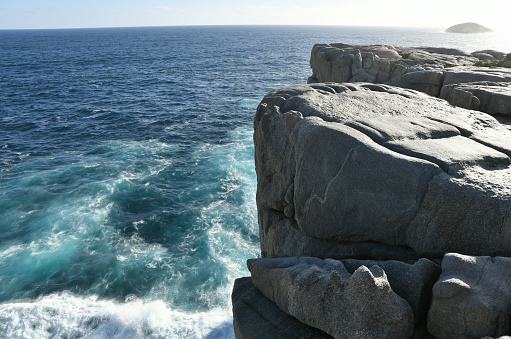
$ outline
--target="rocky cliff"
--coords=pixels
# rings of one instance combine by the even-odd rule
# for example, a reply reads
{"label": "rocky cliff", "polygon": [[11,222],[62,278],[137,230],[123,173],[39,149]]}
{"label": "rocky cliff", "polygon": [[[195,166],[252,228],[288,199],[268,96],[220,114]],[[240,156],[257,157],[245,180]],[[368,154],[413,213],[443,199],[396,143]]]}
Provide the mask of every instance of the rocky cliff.
{"label": "rocky cliff", "polygon": [[[367,82],[385,84],[417,90],[433,96],[448,100],[452,104],[493,114],[511,114],[511,68],[511,54],[488,50],[478,51],[470,54],[460,50],[447,48],[402,48],[381,45],[371,46],[357,46],[341,44],[317,44],[312,49],[310,62],[313,74],[309,79],[309,83],[322,82]],[[501,67],[481,67],[483,65]]]}
{"label": "rocky cliff", "polygon": [[[235,333],[240,338],[494,338],[510,335],[511,298],[511,130],[486,113],[451,105],[446,101],[413,89],[365,82],[349,83],[330,82],[291,86],[270,92],[259,105],[254,121],[255,162],[258,181],[257,200],[262,258],[247,261],[252,276],[236,280],[232,297]],[[447,75],[442,72],[442,89]],[[353,79],[353,66],[349,71]]]}

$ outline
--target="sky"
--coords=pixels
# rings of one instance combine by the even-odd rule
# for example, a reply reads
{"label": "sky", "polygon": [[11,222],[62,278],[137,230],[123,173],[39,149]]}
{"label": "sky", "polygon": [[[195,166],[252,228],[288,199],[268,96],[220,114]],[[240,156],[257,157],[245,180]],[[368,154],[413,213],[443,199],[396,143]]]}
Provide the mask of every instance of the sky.
{"label": "sky", "polygon": [[0,29],[31,29],[109,27],[168,26],[197,25],[336,25],[359,26],[424,27],[446,28],[455,24],[467,22],[476,22],[492,29],[511,26],[509,15],[511,11],[511,0],[425,0],[421,1],[411,0],[362,0],[358,1],[350,0],[281,0],[265,1],[225,0],[53,0],[0,0]]}

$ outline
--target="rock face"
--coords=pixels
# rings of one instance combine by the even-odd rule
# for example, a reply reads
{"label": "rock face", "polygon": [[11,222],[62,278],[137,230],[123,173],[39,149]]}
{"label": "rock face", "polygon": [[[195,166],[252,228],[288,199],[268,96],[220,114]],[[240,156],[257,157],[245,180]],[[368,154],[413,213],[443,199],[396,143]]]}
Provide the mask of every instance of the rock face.
{"label": "rock face", "polygon": [[493,30],[476,23],[468,22],[470,23],[465,23],[459,24],[452,26],[447,29],[446,28],[446,32],[453,33],[481,33],[492,32]]}
{"label": "rock face", "polygon": [[[446,98],[455,105],[465,102],[465,96],[458,96],[459,91],[454,92],[453,96],[440,95],[448,86],[485,81],[495,84],[493,90],[499,92],[499,97],[505,96],[507,101],[511,101],[511,95],[497,90],[495,86],[504,87],[511,83],[511,69],[502,67],[476,67],[484,62],[490,62],[494,65],[506,65],[507,59],[504,53],[488,50],[481,51],[470,54],[460,50],[445,48],[398,48],[390,46],[354,46],[342,44],[317,44],[312,48],[310,63],[314,74],[309,78],[309,83],[322,82],[367,82],[392,85],[417,90],[432,96]],[[470,106],[477,106],[479,110],[489,113],[495,113],[491,110],[492,100],[489,96],[481,95],[478,107],[475,102]],[[503,114],[511,114],[511,110],[507,109],[498,113]]]}
{"label": "rock face", "polygon": [[510,168],[511,138],[509,131],[488,115],[451,106],[442,101],[414,91],[373,84],[319,84],[293,86],[268,93],[259,107],[255,120],[255,155],[258,184],[257,198],[262,254],[267,257],[290,256],[306,256],[387,260],[443,257],[443,253],[454,252],[476,255],[494,255],[511,254],[511,219],[507,216],[511,210],[511,172]]}
{"label": "rock face", "polygon": [[478,110],[493,114],[511,114],[511,82],[497,82],[483,81],[481,82],[475,82],[456,84],[450,84],[443,87],[439,98],[445,99],[455,106],[461,107],[473,110]]}
{"label": "rock face", "polygon": [[423,258],[412,264],[393,260],[387,261],[377,261],[365,260],[345,259],[341,261],[348,272],[353,273],[362,266],[371,267],[378,266],[386,273],[388,281],[393,291],[407,302],[412,309],[415,323],[418,323],[422,321],[428,311],[431,298],[431,290],[434,284],[437,280],[441,272],[440,266],[427,259]]}
{"label": "rock face", "polygon": [[[310,62],[316,64],[315,76],[346,83],[319,83],[291,86],[270,92],[259,105],[254,122],[255,163],[258,182],[257,202],[262,258],[247,261],[252,277],[236,280],[232,296],[234,329],[237,338],[387,338],[438,339],[463,338],[506,339],[511,332],[511,114],[510,95],[511,73],[501,68],[481,69],[470,66],[449,67],[448,63],[498,62],[504,55],[488,50],[467,54],[456,49],[434,48],[411,49],[406,54],[390,46],[348,46],[316,45]],[[496,118],[476,110],[494,113]],[[432,57],[433,62],[417,62]]]}
{"label": "rock face", "polygon": [[233,324],[237,339],[245,339],[289,338],[304,339],[328,339],[333,337],[315,328],[303,324],[294,318],[281,311],[275,303],[265,297],[254,285],[250,277],[235,280],[232,296],[233,312]]}
{"label": "rock face", "polygon": [[494,258],[485,256],[473,257],[457,254],[447,254],[442,262],[442,274],[439,280],[433,287],[433,300],[428,319],[428,328],[431,334],[439,338],[456,338],[467,337],[471,338],[494,337],[510,334],[511,288],[511,258],[498,257]]}
{"label": "rock face", "polygon": [[284,311],[306,324],[320,329],[336,338],[408,338],[413,334],[414,324],[412,309],[405,300],[392,291],[385,272],[378,266],[359,266],[351,275],[340,261],[332,260],[322,260],[315,258],[276,258],[251,260],[247,263],[256,287]]}

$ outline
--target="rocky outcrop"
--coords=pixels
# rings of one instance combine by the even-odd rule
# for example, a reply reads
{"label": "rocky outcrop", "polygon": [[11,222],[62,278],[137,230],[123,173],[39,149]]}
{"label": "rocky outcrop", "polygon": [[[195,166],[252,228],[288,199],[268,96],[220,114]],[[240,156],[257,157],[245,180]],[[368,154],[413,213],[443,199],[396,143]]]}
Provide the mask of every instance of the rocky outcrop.
{"label": "rocky outcrop", "polygon": [[276,258],[251,260],[247,263],[255,285],[267,297],[273,301],[280,309],[296,318],[303,323],[320,329],[336,338],[409,338],[414,332],[414,318],[410,305],[392,290],[385,273],[379,266],[359,266],[351,275],[340,261],[332,260],[322,260],[315,258]]}
{"label": "rocky outcrop", "polygon": [[[454,105],[462,104],[465,108],[466,94],[459,91],[451,91],[451,97],[441,93],[449,90],[448,86],[478,82],[490,82],[499,87],[504,87],[511,83],[511,69],[504,67],[478,67],[482,65],[499,65],[506,66],[507,59],[504,53],[488,50],[480,51],[470,54],[460,50],[451,48],[408,48],[378,45],[374,46],[361,46],[341,44],[317,44],[312,49],[310,62],[313,74],[309,79],[309,83],[324,82],[367,82],[397,86],[417,90],[432,96],[447,98]],[[489,113],[494,113],[491,109],[485,110],[492,105],[493,98],[482,94],[480,98],[475,96],[480,101],[478,106],[475,101],[468,106],[477,106],[479,110]],[[494,86],[493,91],[499,92],[499,97],[505,96],[507,100],[511,100],[511,96]],[[501,114],[511,114],[511,110],[506,110]]]}
{"label": "rocky outcrop", "polygon": [[[257,199],[262,259],[249,260],[248,266],[253,277],[237,280],[233,293],[234,328],[237,338],[303,338],[307,337],[362,338],[495,338],[510,334],[511,298],[508,294],[511,268],[511,213],[511,131],[488,114],[450,105],[445,101],[414,90],[372,83],[323,83],[285,87],[269,93],[259,105],[254,122],[255,159],[258,182]],[[451,92],[464,90],[476,99],[484,86],[508,87],[488,82],[479,83],[479,92],[453,84]]]}
{"label": "rocky outcrop", "polygon": [[[416,311],[411,316],[409,308],[403,303],[414,303],[414,299],[400,289],[400,284],[410,291],[414,288],[430,291],[434,280],[438,279],[438,266],[424,259],[414,265],[397,262],[373,262],[353,260],[322,260],[315,258],[281,258],[252,260],[248,262],[255,284],[250,277],[236,280],[233,295],[234,326],[237,338],[332,338],[315,327],[323,327],[337,338],[460,338],[505,339],[510,338],[511,280],[511,258],[482,256],[478,257],[447,253],[442,262],[442,274],[432,289],[433,297],[428,293],[427,298],[421,301],[421,306],[429,309],[428,316],[418,320]],[[415,319],[415,329],[411,335],[410,317]],[[296,319],[288,314],[297,315]]]}
{"label": "rocky outcrop", "polygon": [[471,22],[467,23],[464,23],[455,25],[450,27],[446,29],[446,32],[453,33],[462,33],[466,34],[475,33],[481,33],[492,32],[493,30],[479,24]]}
{"label": "rocky outcrop", "polygon": [[272,92],[263,99],[255,119],[256,170],[258,178],[257,199],[262,252],[263,256],[306,256],[387,260],[392,259],[407,260],[422,257],[438,258],[449,251],[473,255],[494,255],[511,254],[511,220],[508,216],[511,206],[511,171],[509,167],[511,151],[511,133],[488,115],[451,106],[444,101],[414,91],[374,84],[318,84],[293,86]]}
{"label": "rocky outcrop", "polygon": [[492,114],[511,114],[511,82],[500,82],[480,81],[482,82],[458,83],[450,84],[443,86],[440,98],[445,99],[455,106],[462,107],[467,109],[483,111]]}
{"label": "rocky outcrop", "polygon": [[508,338],[511,329],[511,173],[511,69],[476,67],[478,63],[502,63],[511,56],[489,50],[467,53],[454,49],[440,48],[400,49],[390,46],[354,46],[334,44],[314,46],[311,59],[314,74],[309,85],[295,85],[269,92],[259,105],[254,122],[255,163],[258,182],[257,202],[262,258],[247,261],[252,277],[236,280],[232,297],[236,338],[411,338],[416,339],[447,338]]}

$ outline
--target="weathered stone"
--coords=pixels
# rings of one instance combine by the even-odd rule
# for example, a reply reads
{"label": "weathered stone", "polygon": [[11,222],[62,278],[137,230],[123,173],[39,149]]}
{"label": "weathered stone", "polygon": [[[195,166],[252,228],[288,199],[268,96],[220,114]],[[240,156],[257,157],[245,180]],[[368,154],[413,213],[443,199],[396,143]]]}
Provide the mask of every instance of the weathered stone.
{"label": "weathered stone", "polygon": [[431,290],[434,284],[437,280],[441,272],[440,266],[429,260],[424,258],[417,260],[413,265],[398,261],[376,261],[348,259],[341,260],[347,270],[352,273],[361,266],[371,267],[376,265],[382,268],[386,274],[390,285],[393,291],[409,303],[412,309],[414,316],[415,322],[421,321],[427,313],[431,300]]}
{"label": "weathered stone", "polygon": [[453,68],[445,70],[444,86],[455,84],[469,83],[485,81],[496,82],[511,82],[511,69],[503,68],[474,68],[461,67],[457,68]]}
{"label": "weathered stone", "polygon": [[479,338],[487,336],[496,337],[509,334],[510,324],[511,298],[511,258],[482,256],[475,257],[451,253],[446,254],[442,262],[442,273],[439,280],[433,287],[433,301],[428,317],[428,329],[435,337],[444,339],[455,338]]}
{"label": "weathered stone", "polygon": [[[415,91],[374,84],[316,84],[292,86],[269,93],[259,107],[255,122],[256,170],[258,178],[257,198],[263,256],[272,257],[282,255],[298,256],[305,255],[379,259],[416,259],[420,257],[440,257],[448,251],[476,255],[496,255],[511,254],[511,171],[510,167],[511,133],[489,115],[450,106],[446,102]],[[292,184],[294,192],[292,218],[291,213],[289,191]],[[373,248],[361,255],[362,248]],[[394,248],[396,257],[391,257]]]}
{"label": "weathered stone", "polygon": [[327,339],[332,337],[325,333],[317,329],[304,324],[280,310],[277,305],[264,296],[254,285],[250,277],[236,279],[232,292],[233,322],[235,334],[237,339],[261,339],[274,338],[289,339],[300,338],[307,339],[311,338],[318,339],[322,338]]}
{"label": "weathered stone", "polygon": [[397,82],[397,86],[405,88],[409,88],[423,92],[429,95],[437,97],[439,95],[444,77],[444,73],[440,71],[431,70],[433,71],[425,71],[411,72],[404,74],[400,78]]}
{"label": "weathered stone", "polygon": [[276,303],[282,310],[308,325],[318,328],[337,338],[409,338],[414,330],[412,310],[406,301],[393,292],[387,280],[385,272],[378,266],[367,267],[362,265],[351,275],[340,261],[328,259],[303,258],[280,258],[252,259],[247,262],[255,286],[268,298]]}
{"label": "weathered stone", "polygon": [[[386,84],[420,91],[436,97],[449,98],[450,103],[463,108],[479,110],[489,113],[500,113],[508,107],[508,100],[509,94],[504,87],[487,89],[482,88],[470,90],[457,86],[461,84],[485,81],[511,84],[511,70],[505,66],[504,53],[490,50],[481,51],[470,54],[457,49],[425,47],[419,48],[383,46],[364,46],[340,44],[317,44],[312,48],[310,63],[313,73],[309,83],[335,82],[366,82]],[[474,66],[481,60],[500,61],[500,68],[494,67],[478,67]],[[474,94],[475,90],[480,91],[479,95]]]}
{"label": "weathered stone", "polygon": [[418,50],[428,51],[426,52],[432,53],[445,55],[460,56],[470,56],[470,54],[466,52],[459,49],[454,48],[436,47],[422,47]]}
{"label": "weathered stone", "polygon": [[487,53],[481,52],[473,52],[471,55],[477,58],[482,61],[490,61],[499,60],[492,55]]}
{"label": "weathered stone", "polygon": [[388,245],[371,241],[349,243],[345,242],[341,243],[334,240],[323,239],[319,239],[301,232],[293,218],[286,218],[284,214],[273,210],[267,210],[264,214],[262,224],[260,227],[261,251],[263,257],[282,257],[302,255],[303,256],[312,256],[322,258],[335,258],[339,259],[346,258],[371,259],[377,258],[381,260],[418,260],[417,253],[410,248],[405,246]]}
{"label": "weathered stone", "polygon": [[475,51],[477,52],[472,53],[472,55],[480,53],[490,55],[495,59],[499,60],[503,60],[507,54],[502,52],[494,50],[490,50],[486,49],[488,50]]}
{"label": "weathered stone", "polygon": [[443,87],[441,92],[440,97],[449,101],[452,105],[468,109],[475,110],[479,110],[481,103],[479,99],[473,94],[469,91],[465,90],[457,84],[453,85],[448,85]]}
{"label": "weathered stone", "polygon": [[451,104],[469,109],[475,109],[494,114],[506,114],[511,115],[511,82],[493,82],[486,81],[482,82],[458,84],[444,86],[440,95],[441,98],[448,100]]}
{"label": "weathered stone", "polygon": [[509,57],[509,53],[508,56],[505,60],[500,61],[498,65],[500,67],[511,68],[511,59]]}

